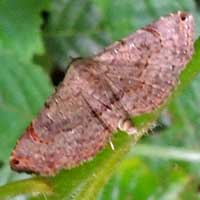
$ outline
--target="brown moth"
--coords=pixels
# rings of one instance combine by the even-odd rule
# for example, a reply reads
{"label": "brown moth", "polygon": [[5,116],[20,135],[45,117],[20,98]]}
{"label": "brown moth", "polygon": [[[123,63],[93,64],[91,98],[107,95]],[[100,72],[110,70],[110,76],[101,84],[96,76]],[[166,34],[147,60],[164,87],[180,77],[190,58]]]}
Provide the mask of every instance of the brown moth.
{"label": "brown moth", "polygon": [[128,37],[117,42],[105,49],[101,53],[86,59],[78,59],[72,62],[63,82],[59,86],[54,94],[49,98],[44,107],[35,119],[31,123],[25,132],[19,140],[11,155],[10,162],[11,168],[17,171],[33,172],[43,175],[53,175],[61,169],[74,167],[96,155],[108,142],[112,135],[112,132],[120,128],[127,131],[132,130],[129,123],[130,116],[135,116],[153,111],[166,101],[167,98],[176,85],[179,74],[191,57],[193,53],[193,18],[190,14],[180,11],[165,17],[162,17],[157,21],[137,31]]}

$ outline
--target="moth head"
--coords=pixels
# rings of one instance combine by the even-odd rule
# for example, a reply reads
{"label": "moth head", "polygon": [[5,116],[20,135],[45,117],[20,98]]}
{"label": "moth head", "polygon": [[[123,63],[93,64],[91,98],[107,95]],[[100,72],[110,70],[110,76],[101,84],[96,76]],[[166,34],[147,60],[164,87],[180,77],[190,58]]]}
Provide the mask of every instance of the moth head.
{"label": "moth head", "polygon": [[164,48],[169,50],[172,54],[173,60],[174,65],[179,69],[183,67],[192,56],[194,49],[193,45],[194,43],[194,20],[192,15],[186,12],[178,11],[178,12],[170,14],[170,15],[163,17],[158,21],[154,23],[152,23],[149,27],[153,28],[155,30],[159,33],[161,42],[162,42]]}
{"label": "moth head", "polygon": [[194,20],[192,15],[186,12],[184,12],[178,11],[176,15],[177,15],[178,27],[177,26],[180,36],[179,40],[178,40],[180,44],[178,45],[180,49],[181,52],[187,56],[187,59],[191,57],[193,53],[194,47]]}

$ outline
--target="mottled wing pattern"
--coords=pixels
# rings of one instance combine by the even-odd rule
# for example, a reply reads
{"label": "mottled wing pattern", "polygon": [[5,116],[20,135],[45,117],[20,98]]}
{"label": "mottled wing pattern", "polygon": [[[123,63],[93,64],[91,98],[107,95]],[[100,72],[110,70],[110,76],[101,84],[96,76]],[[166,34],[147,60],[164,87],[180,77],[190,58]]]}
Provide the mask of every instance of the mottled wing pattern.
{"label": "mottled wing pattern", "polygon": [[96,59],[108,68],[105,75],[113,87],[117,88],[121,95],[120,101],[124,108],[133,116],[135,116],[145,112],[150,112],[156,108],[164,102],[176,84],[179,74],[193,54],[193,21],[192,16],[182,12],[179,12],[162,18],[158,21],[144,28],[139,30],[134,34],[125,39],[120,41],[109,47],[103,52],[97,55]]}
{"label": "mottled wing pattern", "polygon": [[44,107],[38,115],[32,122],[18,142],[11,156],[11,166],[14,170],[38,173],[42,175],[53,175],[63,168],[71,168],[91,158],[105,146],[111,136],[113,131],[117,130],[120,121],[126,120],[132,115],[136,115],[154,110],[170,95],[170,90],[174,88],[176,81],[181,70],[191,57],[193,50],[193,20],[191,15],[179,11],[178,13],[162,18],[158,21],[144,28],[139,30],[133,35],[112,45],[99,54],[87,59],[78,59],[71,64],[64,80],[57,89],[54,95],[49,98]]}
{"label": "mottled wing pattern", "polygon": [[89,159],[95,155],[99,150],[103,148],[108,141],[111,134],[116,128],[118,121],[123,117],[124,113],[120,111],[120,108],[114,106],[114,103],[110,108],[111,102],[116,100],[112,92],[97,73],[92,73],[97,63],[87,59],[85,60],[76,60],[71,66],[64,80],[55,93],[46,103],[45,106],[36,118],[32,122],[18,142],[11,156],[11,167],[18,171],[34,172],[43,175],[53,175],[62,168],[71,168],[78,165],[82,162]]}

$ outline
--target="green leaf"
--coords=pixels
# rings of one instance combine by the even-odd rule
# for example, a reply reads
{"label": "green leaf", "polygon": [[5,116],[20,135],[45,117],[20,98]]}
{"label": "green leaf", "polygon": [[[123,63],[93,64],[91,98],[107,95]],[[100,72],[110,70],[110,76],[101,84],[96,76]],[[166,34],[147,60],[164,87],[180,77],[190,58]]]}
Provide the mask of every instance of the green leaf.
{"label": "green leaf", "polygon": [[[3,164],[0,168],[0,182],[1,184],[16,178],[16,173],[12,173],[8,166],[8,162],[11,151],[20,135],[21,135],[28,124],[35,116],[52,90],[51,84],[47,75],[40,67],[33,62],[33,57],[35,53],[40,54],[44,50],[39,28],[42,22],[40,15],[40,12],[49,4],[43,0],[39,3],[33,0],[29,1],[21,0],[14,1],[8,0],[9,1],[2,0],[0,3],[0,144],[1,148],[0,155],[0,160]],[[25,176],[19,176],[22,178]]]}
{"label": "green leaf", "polygon": [[40,16],[40,12],[48,6],[48,0],[43,0],[39,3],[35,0],[28,0],[30,1],[22,0],[14,0],[16,1],[8,0],[1,0],[0,3],[0,47],[5,51],[12,51],[16,56],[24,61],[29,61],[33,58],[33,54],[37,53],[38,54],[43,53],[44,50],[40,33],[39,27],[42,23],[42,20]]}
{"label": "green leaf", "polygon": [[8,159],[11,149],[16,142],[16,140],[36,114],[42,105],[49,94],[51,89],[48,78],[44,73],[37,65],[30,63],[22,62],[15,56],[0,49],[0,66],[1,64],[0,73],[0,145],[5,151],[0,151],[0,159]]}
{"label": "green leaf", "polygon": [[172,160],[183,161],[188,162],[200,163],[200,152],[191,149],[179,148],[171,146],[165,147],[156,145],[148,144],[136,144],[138,145],[134,146],[128,154],[128,157],[140,156],[144,156],[146,157],[163,159]]}
{"label": "green leaf", "polygon": [[[137,159],[128,159],[123,162],[118,169],[116,174],[112,177],[111,182],[112,184],[109,183],[109,187],[106,187],[99,197],[99,199],[132,199],[133,197],[136,199],[148,199],[149,195],[150,194],[157,189],[158,186],[155,173],[152,173],[146,165],[140,160],[136,158]],[[143,179],[140,179],[140,176],[143,176]],[[136,194],[135,191],[139,191]],[[114,181],[114,185],[113,183],[112,181]]]}
{"label": "green leaf", "polygon": [[62,68],[66,69],[71,57],[87,56],[91,55],[96,52],[103,48],[102,42],[104,45],[106,38],[105,40],[104,34],[99,34],[97,29],[101,19],[99,14],[98,9],[95,5],[91,0],[69,0],[67,1],[52,1],[52,6],[51,6],[49,23],[45,26],[45,30],[43,34],[48,53],[51,56],[53,64],[57,65]]}
{"label": "green leaf", "polygon": [[[196,10],[195,1],[179,0],[175,1],[169,0],[162,1],[156,0],[143,0],[139,1],[135,0],[123,0],[125,1],[117,0],[113,1],[101,0],[95,0],[95,4],[99,7],[101,13],[102,19],[103,29],[107,31],[110,35],[111,40],[116,40],[128,35],[132,32],[145,25],[160,17],[176,11],[179,10],[183,10],[191,12],[197,19],[200,15]],[[200,21],[196,20],[196,32],[198,36],[200,32],[199,23]]]}
{"label": "green leaf", "polygon": [[[13,195],[24,195],[31,196],[29,195],[36,196],[41,193],[44,195],[47,195],[52,193],[53,192],[51,187],[47,181],[42,179],[42,178],[34,178],[30,180],[17,181],[8,185],[6,185],[0,188],[0,195],[1,199],[10,199],[12,196]],[[11,196],[7,195],[9,194],[12,193],[12,194]]]}
{"label": "green leaf", "polygon": [[163,199],[178,199],[183,191],[187,189],[191,179],[181,168],[173,168],[169,170],[163,167],[155,170],[155,168],[150,166],[150,164],[144,160],[144,161],[137,157],[133,158],[130,158],[126,160],[121,164],[116,173],[111,179],[109,183],[106,186],[104,190],[100,195],[98,199],[104,200],[109,199],[117,200],[120,199]]}

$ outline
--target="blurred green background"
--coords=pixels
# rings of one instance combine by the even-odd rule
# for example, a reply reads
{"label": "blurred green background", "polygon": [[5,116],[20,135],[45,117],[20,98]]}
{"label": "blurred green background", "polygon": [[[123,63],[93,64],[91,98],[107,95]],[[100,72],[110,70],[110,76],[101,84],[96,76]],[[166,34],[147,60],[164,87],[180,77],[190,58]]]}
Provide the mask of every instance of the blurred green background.
{"label": "blurred green background", "polygon": [[[58,84],[62,79],[69,63],[72,58],[88,56],[96,53],[112,42],[132,33],[137,29],[157,19],[161,16],[179,10],[191,11],[195,19],[195,34],[197,39],[200,34],[200,2],[191,0],[140,0],[56,0],[52,1],[44,0],[39,1],[33,0],[0,0],[0,186],[12,181],[30,177],[25,174],[18,174],[10,170],[8,163],[10,153],[17,140],[30,121],[34,118],[46,99],[53,92],[53,86]],[[155,128],[140,140],[138,144],[133,146],[131,151],[115,172],[103,189],[99,185],[101,192],[92,199],[107,200],[158,200],[200,199],[200,80],[200,76],[196,76],[194,80],[184,90],[162,113]],[[64,195],[65,189],[60,190],[63,195],[54,199],[74,199],[69,195]],[[39,195],[36,199],[50,199],[45,195]],[[17,199],[25,199],[25,196],[14,198]],[[63,183],[58,183],[61,188]]]}

